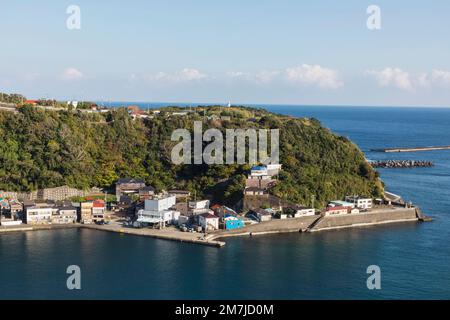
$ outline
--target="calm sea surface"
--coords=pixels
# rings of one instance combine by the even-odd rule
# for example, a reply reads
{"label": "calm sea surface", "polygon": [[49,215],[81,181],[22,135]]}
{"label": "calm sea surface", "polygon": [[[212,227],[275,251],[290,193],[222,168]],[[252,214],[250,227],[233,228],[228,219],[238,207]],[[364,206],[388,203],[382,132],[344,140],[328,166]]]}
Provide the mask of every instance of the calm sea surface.
{"label": "calm sea surface", "polygon": [[[309,234],[296,234],[227,239],[227,245],[220,249],[132,236],[84,230],[41,231],[0,236],[0,299],[184,299],[408,299],[412,298],[435,299],[450,299],[450,151],[438,151],[404,154],[387,154],[371,152],[373,148],[439,145],[450,145],[450,109],[418,108],[379,108],[280,106],[263,106],[272,111],[297,116],[314,117],[320,120],[325,126],[357,143],[370,160],[393,159],[416,159],[433,161],[437,165],[432,168],[380,170],[388,189],[421,206],[424,212],[435,219],[433,223],[416,224],[412,223]],[[66,267],[73,264],[81,266],[82,290],[66,290]],[[366,288],[366,268],[370,265],[380,265],[382,275],[381,290],[371,291]],[[160,107],[157,103],[149,107]]]}

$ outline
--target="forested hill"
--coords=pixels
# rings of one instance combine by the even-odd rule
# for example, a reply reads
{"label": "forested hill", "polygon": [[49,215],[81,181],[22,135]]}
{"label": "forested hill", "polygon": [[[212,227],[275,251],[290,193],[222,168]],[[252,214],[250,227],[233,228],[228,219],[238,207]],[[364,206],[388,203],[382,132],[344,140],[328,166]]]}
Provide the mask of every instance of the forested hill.
{"label": "forested hill", "polygon": [[365,162],[363,153],[346,138],[336,136],[314,119],[299,119],[270,113],[261,109],[238,107],[200,107],[186,116],[171,115],[171,111],[178,108],[164,108],[151,119],[131,119],[126,109],[122,108],[106,113],[80,113],[68,111],[51,111],[37,110],[32,107],[22,107],[18,113],[0,111],[0,190],[27,191],[39,188],[67,185],[79,188],[97,187],[112,187],[119,177],[140,177],[159,190],[171,188],[185,188],[196,192],[198,196],[210,194],[228,204],[241,197],[246,175],[250,167],[245,165],[173,165],[170,158],[171,149],[177,142],[170,141],[172,131],[178,128],[192,128],[194,120],[203,121],[203,129],[214,127],[221,129],[230,128],[280,128],[280,161],[284,167],[279,177],[280,182],[273,190],[274,194],[298,203],[308,204],[313,194],[318,206],[327,200],[342,197],[347,194],[355,194],[379,196],[384,190],[376,172]]}

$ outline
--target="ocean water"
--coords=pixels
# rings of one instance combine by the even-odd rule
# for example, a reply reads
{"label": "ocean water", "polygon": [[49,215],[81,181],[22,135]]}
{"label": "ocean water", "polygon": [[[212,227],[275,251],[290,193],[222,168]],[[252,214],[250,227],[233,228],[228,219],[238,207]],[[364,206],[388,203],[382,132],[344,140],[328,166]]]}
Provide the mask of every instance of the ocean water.
{"label": "ocean water", "polygon": [[[422,108],[275,106],[262,106],[272,111],[296,116],[315,117],[327,127],[356,142],[370,160],[395,159],[431,160],[436,164],[433,168],[397,169],[379,169],[388,190],[398,194],[420,206],[426,214],[435,218],[431,223],[410,223],[307,234],[276,235],[227,239],[227,245],[221,249],[133,236],[74,229],[0,235],[0,299],[270,299],[450,299],[450,151],[435,151],[416,153],[386,154],[370,151],[377,148],[440,145],[450,145],[450,109]],[[70,265],[80,265],[82,289],[70,291],[66,287],[66,268]],[[378,265],[381,269],[381,290],[368,290],[366,285],[367,275],[366,270],[369,265]],[[149,104],[150,108],[161,104]]]}

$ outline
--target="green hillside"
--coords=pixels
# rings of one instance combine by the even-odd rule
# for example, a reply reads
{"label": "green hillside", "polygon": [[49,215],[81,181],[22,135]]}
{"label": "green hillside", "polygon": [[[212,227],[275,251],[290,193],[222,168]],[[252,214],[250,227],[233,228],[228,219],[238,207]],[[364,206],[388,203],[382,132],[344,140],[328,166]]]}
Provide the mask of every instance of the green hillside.
{"label": "green hillside", "polygon": [[65,111],[60,112],[37,110],[32,107],[21,107],[19,113],[0,111],[0,190],[27,191],[39,188],[67,185],[79,188],[97,187],[112,187],[118,178],[127,176],[144,178],[146,182],[159,190],[173,188],[186,188],[200,196],[207,194],[213,195],[219,202],[232,203],[241,198],[245,177],[250,167],[246,165],[173,165],[170,156],[171,151],[176,142],[169,141],[172,131],[178,128],[192,128],[194,120],[203,121],[203,130],[213,127],[223,130],[227,128],[280,128],[280,161],[283,165],[279,183],[273,190],[274,194],[298,203],[308,204],[313,194],[318,206],[327,200],[342,197],[347,194],[355,194],[379,196],[383,191],[382,184],[373,168],[365,162],[363,154],[354,144],[322,127],[318,121],[313,119],[299,119],[270,113],[261,109],[238,107],[227,108],[219,107],[199,107],[187,116],[173,116],[170,112],[181,108],[164,108],[152,119],[132,120],[124,108],[105,113],[81,113]]}

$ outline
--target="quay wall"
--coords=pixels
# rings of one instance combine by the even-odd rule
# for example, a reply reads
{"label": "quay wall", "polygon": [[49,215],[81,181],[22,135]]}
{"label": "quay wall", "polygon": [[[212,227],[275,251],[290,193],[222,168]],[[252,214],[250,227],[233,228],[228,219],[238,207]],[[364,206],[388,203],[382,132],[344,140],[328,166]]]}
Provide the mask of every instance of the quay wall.
{"label": "quay wall", "polygon": [[419,221],[416,212],[416,208],[396,208],[394,209],[387,209],[379,210],[368,213],[363,213],[347,215],[333,216],[328,216],[324,217],[314,226],[309,231],[311,232],[325,230],[371,225],[399,222],[414,221]]}
{"label": "quay wall", "polygon": [[299,232],[306,229],[315,221],[319,218],[318,214],[313,216],[307,216],[298,218],[278,219],[273,219],[273,220],[250,225],[240,229],[228,230],[230,231],[221,230],[211,233],[214,239],[224,238],[228,237],[248,235],[257,235],[279,233]]}

